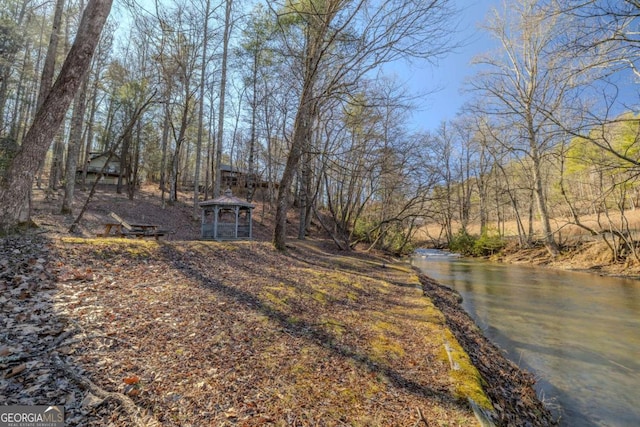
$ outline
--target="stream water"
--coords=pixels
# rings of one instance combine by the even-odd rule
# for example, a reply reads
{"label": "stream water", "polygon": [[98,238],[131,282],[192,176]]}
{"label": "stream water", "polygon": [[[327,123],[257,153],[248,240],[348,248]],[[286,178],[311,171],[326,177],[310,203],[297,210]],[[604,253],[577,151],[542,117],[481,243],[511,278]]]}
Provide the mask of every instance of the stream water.
{"label": "stream water", "polygon": [[505,351],[507,357],[536,376],[538,394],[551,408],[564,426],[640,426],[640,281],[605,277],[587,273],[561,271],[518,265],[506,265],[460,258],[444,252],[431,250],[417,250],[411,262],[426,274],[443,284],[456,289],[463,296],[463,307],[473,318],[489,339]]}

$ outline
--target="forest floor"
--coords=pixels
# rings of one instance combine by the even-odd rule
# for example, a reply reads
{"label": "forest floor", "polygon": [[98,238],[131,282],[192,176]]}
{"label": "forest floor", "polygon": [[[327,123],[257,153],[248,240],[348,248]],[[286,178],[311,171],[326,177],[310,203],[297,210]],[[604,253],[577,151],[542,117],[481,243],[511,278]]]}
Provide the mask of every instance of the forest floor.
{"label": "forest floor", "polygon": [[[532,378],[504,358],[501,351],[487,341],[460,307],[458,296],[424,276],[419,277],[405,263],[377,254],[339,252],[320,236],[304,241],[292,241],[286,254],[274,250],[268,241],[270,234],[269,214],[257,208],[256,240],[245,242],[207,242],[198,240],[199,221],[191,219],[192,209],[187,200],[162,209],[157,193],[145,189],[133,202],[104,188],[91,204],[76,236],[65,232],[72,219],[55,213],[59,200],[36,199],[34,220],[41,227],[33,233],[0,239],[0,404],[64,405],[67,426],[227,426],[278,425],[457,426],[477,425],[473,407],[490,416],[497,425],[553,425],[549,413],[535,395]],[[127,219],[155,223],[173,232],[160,240],[97,238],[110,210]]]}

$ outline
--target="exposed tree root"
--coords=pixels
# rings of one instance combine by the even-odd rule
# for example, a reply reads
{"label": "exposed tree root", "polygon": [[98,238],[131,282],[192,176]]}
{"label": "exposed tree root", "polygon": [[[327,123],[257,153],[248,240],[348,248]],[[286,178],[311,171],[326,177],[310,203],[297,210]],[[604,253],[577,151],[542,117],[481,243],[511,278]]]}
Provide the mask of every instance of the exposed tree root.
{"label": "exposed tree root", "polygon": [[52,358],[54,365],[61,370],[80,386],[99,398],[103,399],[103,403],[112,400],[119,404],[124,410],[130,419],[133,425],[139,427],[149,427],[161,424],[156,420],[146,420],[141,416],[139,408],[136,405],[130,398],[123,394],[114,392],[109,392],[101,388],[88,379],[74,371],[71,367],[61,360],[57,355],[53,355]]}

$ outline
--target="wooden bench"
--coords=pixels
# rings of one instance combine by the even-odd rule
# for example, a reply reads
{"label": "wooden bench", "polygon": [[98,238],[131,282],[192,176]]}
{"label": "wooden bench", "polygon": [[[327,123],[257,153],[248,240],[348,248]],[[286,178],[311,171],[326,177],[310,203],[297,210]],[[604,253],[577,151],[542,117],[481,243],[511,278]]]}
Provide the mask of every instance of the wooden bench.
{"label": "wooden bench", "polygon": [[162,236],[168,234],[168,231],[159,229],[157,225],[141,223],[129,223],[112,211],[109,215],[117,222],[106,223],[104,233],[99,233],[97,237],[106,237],[113,235],[121,237],[125,237],[129,236],[138,238],[153,237],[157,240]]}

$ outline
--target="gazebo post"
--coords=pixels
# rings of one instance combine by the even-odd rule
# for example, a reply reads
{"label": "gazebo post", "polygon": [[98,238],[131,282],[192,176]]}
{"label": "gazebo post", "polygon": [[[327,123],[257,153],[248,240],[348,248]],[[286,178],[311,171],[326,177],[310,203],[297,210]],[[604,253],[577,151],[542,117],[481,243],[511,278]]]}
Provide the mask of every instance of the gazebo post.
{"label": "gazebo post", "polygon": [[235,220],[234,235],[234,239],[237,239],[238,237],[238,229],[239,211],[239,206],[235,206],[234,213],[235,211]]}
{"label": "gazebo post", "polygon": [[218,229],[217,231],[218,220],[219,208],[218,206],[214,206],[214,229],[213,236],[214,240],[218,240]]}
{"label": "gazebo post", "polygon": [[206,214],[207,210],[203,208],[201,212],[201,237],[204,233],[206,217]]}
{"label": "gazebo post", "polygon": [[247,209],[248,213],[249,229],[249,239],[252,240],[252,211],[251,209]]}

